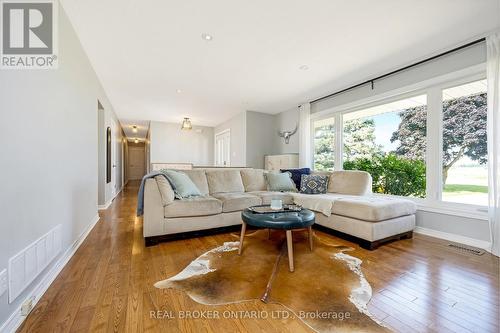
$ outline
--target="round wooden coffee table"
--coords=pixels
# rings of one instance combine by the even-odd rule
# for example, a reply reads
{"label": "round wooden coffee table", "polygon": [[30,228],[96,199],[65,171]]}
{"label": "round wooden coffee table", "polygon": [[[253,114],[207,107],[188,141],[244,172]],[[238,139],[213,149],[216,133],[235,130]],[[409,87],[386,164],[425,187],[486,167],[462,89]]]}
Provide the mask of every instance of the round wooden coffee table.
{"label": "round wooden coffee table", "polygon": [[310,250],[312,251],[313,247],[312,226],[315,222],[315,215],[311,210],[303,209],[298,212],[282,212],[256,213],[246,208],[242,213],[242,225],[238,255],[241,255],[243,247],[243,243],[247,224],[258,228],[281,229],[286,231],[287,246],[290,272],[294,272],[293,249],[292,230],[303,229],[308,229]]}

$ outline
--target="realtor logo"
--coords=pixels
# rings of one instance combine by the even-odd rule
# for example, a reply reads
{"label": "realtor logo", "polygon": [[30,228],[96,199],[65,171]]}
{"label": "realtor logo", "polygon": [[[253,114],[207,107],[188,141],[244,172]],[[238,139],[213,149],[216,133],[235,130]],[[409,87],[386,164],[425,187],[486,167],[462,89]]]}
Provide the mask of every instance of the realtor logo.
{"label": "realtor logo", "polygon": [[1,56],[0,68],[5,69],[56,69],[58,64],[57,49],[57,4],[56,0],[34,0],[28,2],[16,0],[0,0],[1,14]]}

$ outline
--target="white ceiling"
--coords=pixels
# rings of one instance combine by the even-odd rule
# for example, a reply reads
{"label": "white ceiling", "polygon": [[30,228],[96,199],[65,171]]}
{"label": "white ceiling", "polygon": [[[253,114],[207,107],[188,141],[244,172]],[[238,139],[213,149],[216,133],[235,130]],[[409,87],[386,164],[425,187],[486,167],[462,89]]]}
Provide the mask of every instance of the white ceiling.
{"label": "white ceiling", "polygon": [[[244,110],[277,113],[309,100],[313,99],[466,42],[498,27],[500,20],[500,0],[377,0],[344,1],[334,0],[295,1],[285,0],[221,0],[217,1],[129,0],[62,0],[63,4],[115,110],[120,119],[168,121],[180,123],[183,117],[191,117],[195,125],[214,126]],[[200,38],[203,33],[213,34],[213,40],[208,42]],[[299,70],[301,65],[307,65],[309,70]]]}

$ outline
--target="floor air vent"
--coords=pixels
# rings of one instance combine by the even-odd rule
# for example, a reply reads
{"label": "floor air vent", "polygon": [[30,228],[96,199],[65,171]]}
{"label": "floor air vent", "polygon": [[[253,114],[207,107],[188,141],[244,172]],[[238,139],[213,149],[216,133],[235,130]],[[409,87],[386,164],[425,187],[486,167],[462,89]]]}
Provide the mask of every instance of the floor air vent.
{"label": "floor air vent", "polygon": [[485,251],[481,249],[459,244],[458,244],[451,243],[446,246],[465,253],[468,253],[480,256],[481,255],[483,255]]}

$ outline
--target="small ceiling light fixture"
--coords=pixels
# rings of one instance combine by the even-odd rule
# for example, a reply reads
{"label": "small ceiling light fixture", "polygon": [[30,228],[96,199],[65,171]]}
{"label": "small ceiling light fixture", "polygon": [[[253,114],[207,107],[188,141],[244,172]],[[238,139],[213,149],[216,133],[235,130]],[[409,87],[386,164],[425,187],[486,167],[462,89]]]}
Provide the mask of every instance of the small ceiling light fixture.
{"label": "small ceiling light fixture", "polygon": [[182,93],[182,90],[181,89],[177,89],[176,91],[178,94]]}
{"label": "small ceiling light fixture", "polygon": [[183,120],[181,127],[181,130],[191,130],[192,128],[192,126],[190,118],[185,117]]}
{"label": "small ceiling light fixture", "polygon": [[138,138],[135,138],[134,143],[136,144],[140,143],[139,142]]}
{"label": "small ceiling light fixture", "polygon": [[138,131],[138,129],[136,125],[133,125],[132,127],[132,131],[133,133],[137,133]]}
{"label": "small ceiling light fixture", "polygon": [[302,65],[298,68],[301,70],[308,70],[309,68],[309,66],[307,65]]}
{"label": "small ceiling light fixture", "polygon": [[209,34],[205,33],[204,32],[201,36],[203,40],[207,41],[211,41],[213,40],[213,36]]}

